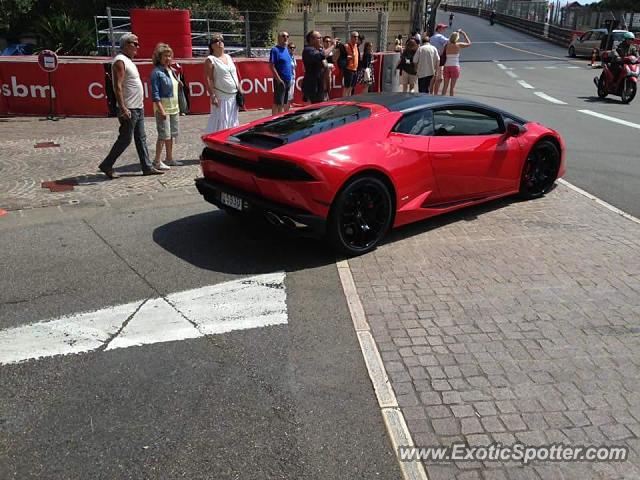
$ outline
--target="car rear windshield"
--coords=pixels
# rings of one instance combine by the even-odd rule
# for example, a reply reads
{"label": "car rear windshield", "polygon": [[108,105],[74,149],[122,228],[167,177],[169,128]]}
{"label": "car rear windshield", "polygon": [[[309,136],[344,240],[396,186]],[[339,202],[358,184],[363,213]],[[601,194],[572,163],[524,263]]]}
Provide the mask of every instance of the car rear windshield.
{"label": "car rear windshield", "polygon": [[365,118],[369,118],[371,111],[367,108],[356,105],[329,105],[316,108],[304,109],[289,113],[276,119],[266,121],[241,132],[230,138],[245,144],[250,144],[259,148],[269,149],[303,139],[312,135],[328,131]]}

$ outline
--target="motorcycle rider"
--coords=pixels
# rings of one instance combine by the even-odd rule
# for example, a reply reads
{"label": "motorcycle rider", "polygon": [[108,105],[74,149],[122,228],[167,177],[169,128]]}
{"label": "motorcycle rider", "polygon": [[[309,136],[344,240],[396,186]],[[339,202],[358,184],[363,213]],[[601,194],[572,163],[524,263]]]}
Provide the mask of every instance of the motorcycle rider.
{"label": "motorcycle rider", "polygon": [[633,32],[625,32],[623,35],[623,39],[616,49],[616,50],[612,52],[611,66],[611,70],[614,80],[618,76],[622,67],[622,63],[625,57],[630,56],[634,56],[638,57],[638,48],[631,42],[636,38]]}

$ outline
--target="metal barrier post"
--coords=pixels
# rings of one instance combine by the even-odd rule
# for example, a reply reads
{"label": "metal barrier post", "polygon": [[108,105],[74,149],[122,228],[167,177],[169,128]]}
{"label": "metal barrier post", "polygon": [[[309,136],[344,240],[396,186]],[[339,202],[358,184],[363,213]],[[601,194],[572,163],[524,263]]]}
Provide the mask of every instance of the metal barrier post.
{"label": "metal barrier post", "polygon": [[245,19],[244,17],[245,25],[245,45],[246,57],[249,58],[251,57],[251,41],[250,32],[249,15],[249,11],[245,11]]}
{"label": "metal barrier post", "polygon": [[377,52],[386,51],[387,40],[388,20],[387,12],[381,11],[378,14],[378,31],[377,33],[378,39]]}
{"label": "metal barrier post", "polygon": [[107,12],[109,31],[110,50],[109,52],[112,57],[115,53],[115,41],[113,27],[113,21],[111,13],[111,9],[112,8],[108,7],[106,8]]}

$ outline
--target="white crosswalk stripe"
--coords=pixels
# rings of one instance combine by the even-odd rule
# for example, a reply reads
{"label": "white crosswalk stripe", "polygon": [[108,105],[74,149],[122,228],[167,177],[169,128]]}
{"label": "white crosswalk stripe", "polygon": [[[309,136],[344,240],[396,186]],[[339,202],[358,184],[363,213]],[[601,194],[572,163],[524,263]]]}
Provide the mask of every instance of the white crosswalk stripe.
{"label": "white crosswalk stripe", "polygon": [[9,364],[37,358],[90,352],[100,349],[109,350],[156,343],[189,339],[239,330],[286,324],[288,320],[286,303],[285,272],[277,272],[171,294],[161,298],[155,298],[109,307],[93,312],[85,312],[0,331],[0,364]]}

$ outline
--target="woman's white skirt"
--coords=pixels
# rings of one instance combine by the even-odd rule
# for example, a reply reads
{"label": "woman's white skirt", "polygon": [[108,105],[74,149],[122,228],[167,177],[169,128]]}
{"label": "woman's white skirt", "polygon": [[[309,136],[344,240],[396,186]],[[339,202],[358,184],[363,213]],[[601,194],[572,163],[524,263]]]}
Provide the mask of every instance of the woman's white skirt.
{"label": "woman's white skirt", "polygon": [[219,101],[219,106],[211,105],[210,115],[208,121],[206,133],[211,133],[234,127],[239,125],[238,114],[238,110],[235,95],[226,98],[218,95]]}

